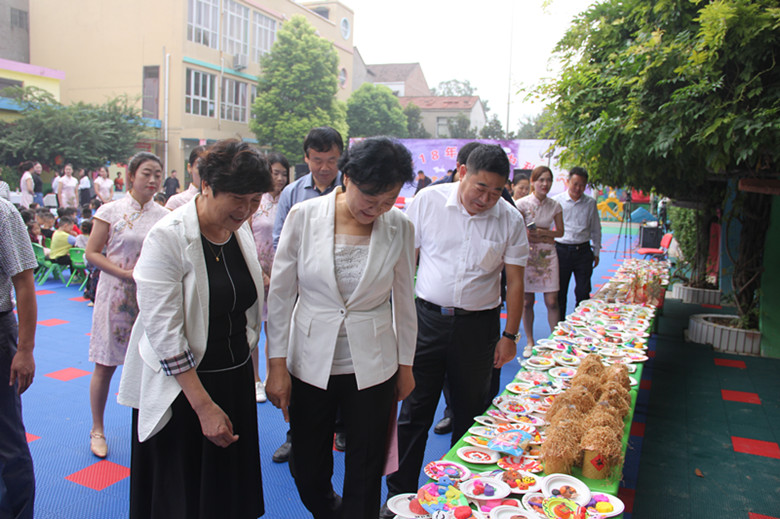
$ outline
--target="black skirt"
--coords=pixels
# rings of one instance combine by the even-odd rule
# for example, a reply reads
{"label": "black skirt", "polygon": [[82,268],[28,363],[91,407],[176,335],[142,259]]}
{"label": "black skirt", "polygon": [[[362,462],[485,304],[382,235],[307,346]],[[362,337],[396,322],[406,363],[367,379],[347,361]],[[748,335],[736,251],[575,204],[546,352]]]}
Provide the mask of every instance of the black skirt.
{"label": "black skirt", "polygon": [[264,509],[257,425],[257,407],[254,395],[254,377],[252,364],[250,360],[235,368],[218,372],[198,373],[202,384],[213,400],[227,414],[239,439],[226,448],[217,447],[203,435],[198,417],[182,392],[172,404],[173,416],[163,429],[143,443],[138,442],[137,431],[138,410],[133,410],[130,500],[130,519],[137,519],[255,519],[263,515]]}

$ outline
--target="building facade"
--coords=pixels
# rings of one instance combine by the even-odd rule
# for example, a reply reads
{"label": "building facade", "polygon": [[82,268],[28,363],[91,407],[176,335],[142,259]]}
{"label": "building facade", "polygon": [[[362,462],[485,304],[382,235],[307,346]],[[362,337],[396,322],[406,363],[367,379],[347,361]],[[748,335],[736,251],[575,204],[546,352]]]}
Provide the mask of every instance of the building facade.
{"label": "building facade", "polygon": [[407,96],[398,98],[403,109],[412,103],[421,108],[422,124],[426,131],[435,138],[449,138],[448,120],[456,118],[459,114],[465,115],[469,120],[471,128],[475,128],[478,133],[485,125],[487,120],[483,105],[478,96]]}
{"label": "building facade", "polygon": [[255,143],[254,135],[248,126],[262,56],[270,50],[281,24],[294,15],[304,15],[322,37],[332,42],[338,54],[340,81],[339,99],[346,100],[351,94],[353,11],[338,2],[310,2],[305,5],[288,0],[134,0],[130,2],[108,2],[101,0],[36,0],[30,4],[30,57],[36,64],[64,71],[65,77],[61,83],[61,97],[64,104],[75,102],[104,103],[107,99],[123,95],[135,99],[154,131],[138,146],[161,155],[168,169],[185,170],[186,159],[194,147],[225,138],[236,138]]}

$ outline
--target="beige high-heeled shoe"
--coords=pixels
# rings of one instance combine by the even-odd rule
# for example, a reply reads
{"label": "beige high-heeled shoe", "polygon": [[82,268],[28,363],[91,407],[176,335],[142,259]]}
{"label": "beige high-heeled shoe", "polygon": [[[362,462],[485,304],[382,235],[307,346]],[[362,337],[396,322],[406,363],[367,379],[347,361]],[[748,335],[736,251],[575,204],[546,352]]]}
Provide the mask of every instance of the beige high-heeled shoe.
{"label": "beige high-heeled shoe", "polygon": [[96,457],[101,458],[105,458],[107,455],[108,449],[106,441],[104,434],[91,431],[90,434],[90,447],[91,451]]}

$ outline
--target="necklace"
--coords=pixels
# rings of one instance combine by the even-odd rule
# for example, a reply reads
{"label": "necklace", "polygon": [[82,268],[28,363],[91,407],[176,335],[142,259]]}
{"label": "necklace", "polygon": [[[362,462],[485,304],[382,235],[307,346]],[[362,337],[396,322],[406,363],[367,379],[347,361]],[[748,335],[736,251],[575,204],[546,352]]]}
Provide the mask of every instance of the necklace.
{"label": "necklace", "polygon": [[219,245],[213,244],[219,247],[219,252],[215,252],[212,244],[209,239],[204,236],[204,239],[209,249],[214,257],[216,262],[220,262],[220,257],[223,256],[223,247],[228,243],[226,242],[230,240],[230,236],[227,241]]}

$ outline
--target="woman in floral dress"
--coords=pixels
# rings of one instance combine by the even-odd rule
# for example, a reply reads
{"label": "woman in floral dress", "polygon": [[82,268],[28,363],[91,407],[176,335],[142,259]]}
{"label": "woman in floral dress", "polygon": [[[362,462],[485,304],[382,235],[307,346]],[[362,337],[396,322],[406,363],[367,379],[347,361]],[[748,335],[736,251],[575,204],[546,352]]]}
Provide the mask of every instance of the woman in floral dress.
{"label": "woman in floral dress", "polygon": [[93,422],[90,438],[90,447],[94,455],[104,458],[108,450],[104,432],[103,418],[110,382],[117,365],[123,364],[130,334],[138,312],[136,297],[136,286],[133,280],[133,269],[140,254],[144,239],[152,226],[170,212],[153,202],[154,194],[159,190],[162,178],[162,162],[156,155],[142,151],[132,158],[128,167],[128,193],[121,199],[102,205],[95,214],[93,220],[93,229],[86,247],[86,260],[102,271],[95,298],[89,354],[89,361],[96,363],[90,386],[90,399]]}
{"label": "woman in floral dress", "polygon": [[64,166],[64,173],[57,185],[57,194],[60,207],[69,208],[77,208],[78,198],[78,180],[73,177],[73,165],[69,163]]}
{"label": "woman in floral dress", "polygon": [[528,228],[529,254],[525,272],[525,301],[522,321],[527,339],[527,346],[523,355],[528,356],[531,348],[535,343],[533,335],[535,293],[540,292],[544,294],[544,300],[548,315],[548,321],[551,332],[557,323],[559,315],[557,299],[559,288],[559,268],[554,239],[563,236],[564,231],[562,208],[558,202],[547,196],[552,186],[553,174],[547,166],[538,166],[532,171],[531,178],[532,193],[516,201],[519,209],[523,215]]}
{"label": "woman in floral dress", "polygon": [[[267,298],[274,255],[273,238],[272,233],[280,195],[282,190],[289,182],[289,175],[290,165],[285,156],[279,153],[270,153],[267,158],[270,165],[273,181],[273,191],[264,194],[261,203],[251,220],[251,224],[256,244],[258,259],[262,268],[265,293],[265,299],[262,314],[262,322],[267,323]],[[267,401],[264,384],[260,378],[258,371],[259,354],[257,347],[252,352],[254,366],[256,402],[261,403]]]}

